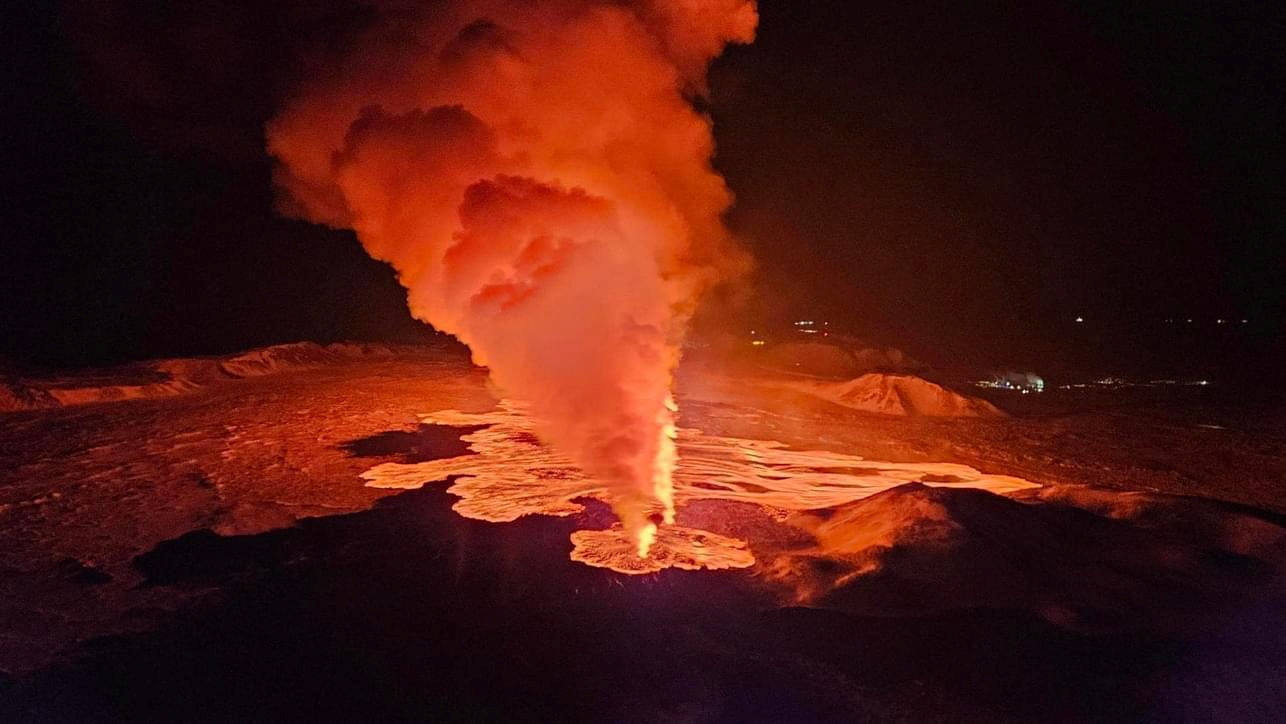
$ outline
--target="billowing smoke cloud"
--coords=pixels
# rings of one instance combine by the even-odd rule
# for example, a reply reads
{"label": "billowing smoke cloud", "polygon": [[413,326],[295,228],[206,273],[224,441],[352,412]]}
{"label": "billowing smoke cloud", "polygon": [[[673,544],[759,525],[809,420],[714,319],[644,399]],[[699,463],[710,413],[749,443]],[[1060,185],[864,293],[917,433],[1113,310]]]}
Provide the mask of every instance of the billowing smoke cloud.
{"label": "billowing smoke cloud", "polygon": [[477,0],[456,2],[380,4],[380,22],[341,60],[317,62],[311,77],[268,126],[269,151],[277,158],[281,205],[288,214],[354,231],[370,254],[395,266],[415,316],[463,340],[506,393],[529,403],[544,436],[605,486],[627,531],[645,552],[658,519],[672,517],[673,420],[669,393],[684,328],[702,291],[744,264],[720,220],[732,197],[710,164],[713,148],[710,120],[686,100],[704,91],[706,67],[728,42],[750,42],[758,18],[753,0]]}

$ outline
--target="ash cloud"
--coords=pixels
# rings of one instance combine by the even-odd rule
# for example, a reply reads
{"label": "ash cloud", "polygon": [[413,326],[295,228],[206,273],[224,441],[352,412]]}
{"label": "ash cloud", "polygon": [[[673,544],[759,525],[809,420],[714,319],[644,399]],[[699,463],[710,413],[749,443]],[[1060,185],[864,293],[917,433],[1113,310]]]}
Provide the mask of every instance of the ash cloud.
{"label": "ash cloud", "polygon": [[276,158],[280,208],[288,215],[355,231],[369,254],[395,267],[414,316],[463,340],[506,393],[525,401],[541,424],[538,432],[604,485],[625,528],[645,552],[656,519],[672,519],[673,416],[668,397],[685,327],[704,291],[744,269],[746,262],[721,222],[732,196],[709,162],[714,150],[710,120],[685,99],[704,90],[706,66],[728,43],[752,41],[757,17],[753,0],[478,2],[382,3],[372,28],[343,56],[318,62],[267,127],[268,151]]}

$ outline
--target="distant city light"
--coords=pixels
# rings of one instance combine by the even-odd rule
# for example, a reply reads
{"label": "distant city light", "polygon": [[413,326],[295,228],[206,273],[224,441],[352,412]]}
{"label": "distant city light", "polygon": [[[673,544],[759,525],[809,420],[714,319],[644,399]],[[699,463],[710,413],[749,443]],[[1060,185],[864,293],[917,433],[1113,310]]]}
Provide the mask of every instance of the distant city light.
{"label": "distant city light", "polygon": [[1046,384],[1042,378],[1032,373],[1017,373],[1011,372],[1001,375],[997,375],[991,379],[972,381],[974,385],[978,387],[1018,392],[1022,394],[1037,393],[1043,392]]}
{"label": "distant city light", "polygon": [[1060,385],[1059,389],[1066,390],[1081,389],[1116,390],[1128,388],[1142,388],[1164,386],[1208,386],[1212,384],[1211,380],[1201,379],[1197,380],[1153,379],[1145,381],[1133,381],[1119,377],[1106,377],[1090,381]]}

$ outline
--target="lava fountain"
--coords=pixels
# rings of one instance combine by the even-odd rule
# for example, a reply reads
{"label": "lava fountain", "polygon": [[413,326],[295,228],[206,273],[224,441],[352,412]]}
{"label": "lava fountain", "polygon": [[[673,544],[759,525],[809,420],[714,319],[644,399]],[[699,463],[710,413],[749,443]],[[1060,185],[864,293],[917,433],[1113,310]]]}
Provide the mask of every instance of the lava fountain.
{"label": "lava fountain", "polygon": [[342,54],[311,59],[312,71],[267,126],[268,150],[275,157],[280,209],[288,215],[354,231],[369,254],[394,266],[414,316],[462,340],[504,393],[527,403],[538,433],[601,485],[640,557],[646,555],[660,524],[673,522],[674,411],[670,388],[686,325],[703,291],[745,268],[745,260],[721,222],[732,196],[710,162],[714,150],[710,119],[687,100],[705,91],[707,65],[728,43],[752,41],[757,19],[754,0],[541,0],[473,0],[425,4],[377,3],[376,19]]}

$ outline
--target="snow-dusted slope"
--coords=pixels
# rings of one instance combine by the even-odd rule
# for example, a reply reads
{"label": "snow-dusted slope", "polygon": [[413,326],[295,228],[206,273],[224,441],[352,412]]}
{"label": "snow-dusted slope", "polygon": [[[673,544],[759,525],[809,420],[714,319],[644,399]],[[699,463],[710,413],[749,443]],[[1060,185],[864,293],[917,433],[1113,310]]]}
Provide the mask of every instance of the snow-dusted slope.
{"label": "snow-dusted slope", "polygon": [[310,341],[264,347],[225,357],[183,358],[156,360],[100,372],[89,372],[57,377],[0,378],[0,412],[38,409],[133,399],[149,399],[187,394],[216,383],[295,370],[308,369],[354,360],[391,358],[396,356],[421,354],[432,349],[415,347],[360,343],[337,343],[324,346]]}
{"label": "snow-dusted slope", "polygon": [[1004,412],[984,400],[959,394],[927,380],[911,375],[869,373],[848,381],[835,383],[829,382],[791,382],[789,386],[852,409],[884,415],[957,418],[962,417],[1004,417]]}

